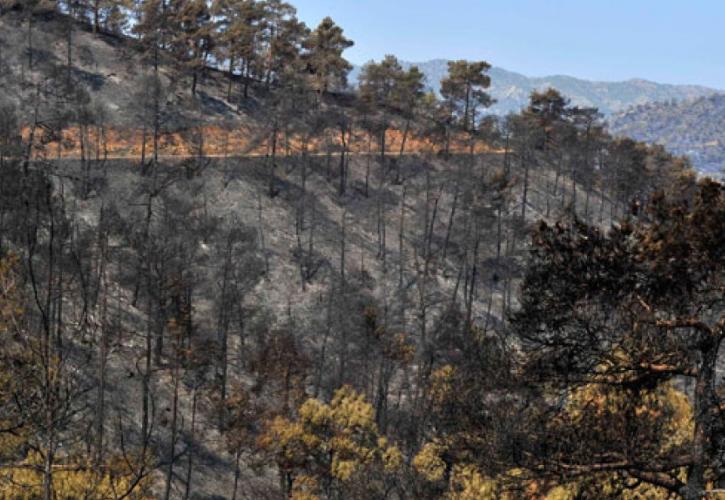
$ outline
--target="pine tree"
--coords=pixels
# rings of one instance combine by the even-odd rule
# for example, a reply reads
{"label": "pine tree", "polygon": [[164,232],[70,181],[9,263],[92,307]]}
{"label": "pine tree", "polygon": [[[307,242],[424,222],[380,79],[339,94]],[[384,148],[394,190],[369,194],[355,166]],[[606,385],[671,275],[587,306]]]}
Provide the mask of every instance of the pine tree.
{"label": "pine tree", "polygon": [[267,75],[266,79],[268,83],[283,83],[285,73],[302,73],[303,69],[301,56],[304,42],[309,35],[310,30],[304,23],[299,21],[296,17],[292,16],[280,21],[274,31],[269,44],[269,54],[267,60]]}
{"label": "pine tree", "polygon": [[[637,220],[625,221],[606,232],[577,220],[552,226],[542,222],[534,235],[531,259],[522,288],[521,309],[513,316],[513,326],[523,345],[529,375],[555,389],[570,391],[587,384],[599,384],[624,393],[624,401],[636,401],[679,377],[693,380],[693,428],[680,446],[662,446],[669,436],[650,432],[659,426],[641,426],[641,418],[631,422],[626,439],[607,439],[600,436],[615,419],[597,426],[584,424],[578,429],[563,425],[563,434],[543,438],[548,441],[531,445],[539,450],[533,455],[554,467],[563,460],[582,474],[593,474],[605,467],[660,487],[690,500],[703,497],[708,481],[722,480],[719,443],[725,438],[719,397],[716,392],[716,360],[725,335],[725,297],[722,292],[725,261],[722,250],[725,246],[725,187],[707,178],[694,186],[689,178],[682,178],[665,192],[655,194],[648,205],[636,209]],[[555,442],[562,455],[547,450],[549,442]],[[543,412],[557,411],[543,399]],[[646,402],[644,406],[655,415],[662,412]],[[631,410],[632,415],[647,415],[642,411]],[[685,468],[686,478],[679,474]]]}
{"label": "pine tree", "polygon": [[127,25],[128,21],[126,17],[127,11],[131,6],[132,0],[72,0],[67,2],[69,12],[73,13],[80,21],[87,22],[91,26],[94,33],[104,30],[116,34],[121,34]]}
{"label": "pine tree", "polygon": [[264,17],[264,8],[260,2],[253,0],[220,0],[214,4],[213,15],[218,18],[217,23],[217,50],[220,60],[227,62],[229,82],[227,92],[227,99],[231,100],[233,78],[237,69],[241,75],[243,88],[243,96],[247,99],[250,81],[259,64],[259,49],[262,43],[262,36]]}
{"label": "pine tree", "polygon": [[344,51],[355,43],[345,37],[343,31],[330,17],[325,17],[305,42],[307,68],[312,76],[314,88],[321,94],[333,89],[345,88],[347,81],[347,75],[352,68],[349,62],[341,56]]}
{"label": "pine tree", "polygon": [[133,32],[138,36],[142,49],[146,56],[152,60],[155,72],[158,73],[161,50],[165,49],[168,43],[169,17],[169,9],[167,4],[168,0],[138,0],[135,6],[134,15],[136,22],[133,28]]}
{"label": "pine tree", "polygon": [[469,132],[475,131],[476,125],[477,111],[482,107],[488,107],[493,101],[485,91],[490,85],[490,77],[486,74],[491,66],[485,61],[473,62],[459,60],[448,62],[448,75],[441,83],[441,95],[450,105],[453,112],[457,117],[463,130]]}
{"label": "pine tree", "polygon": [[191,78],[191,94],[195,96],[199,79],[206,67],[208,58],[212,52],[215,41],[213,35],[214,26],[212,22],[212,15],[206,0],[184,0],[171,4],[170,22],[172,27],[172,35],[170,40],[172,52],[176,57],[183,73],[190,74]]}

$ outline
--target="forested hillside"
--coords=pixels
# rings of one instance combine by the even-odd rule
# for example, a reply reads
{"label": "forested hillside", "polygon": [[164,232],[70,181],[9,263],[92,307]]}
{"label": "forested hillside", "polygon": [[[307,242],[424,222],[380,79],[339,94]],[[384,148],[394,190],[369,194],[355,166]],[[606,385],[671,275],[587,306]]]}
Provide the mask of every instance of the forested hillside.
{"label": "forested hillside", "polygon": [[719,94],[712,96],[678,102],[671,101],[640,106],[635,107],[613,117],[611,123],[613,133],[624,135],[650,143],[663,145],[676,154],[689,156],[696,167],[703,172],[710,173],[721,172],[725,163],[725,95]]}
{"label": "forested hillside", "polygon": [[423,72],[390,56],[365,66],[353,92],[345,52],[353,43],[331,18],[311,28],[298,21],[294,7],[278,0],[0,1],[0,498],[176,499],[639,498],[704,498],[725,487],[725,409],[721,346],[725,333],[725,190],[719,182],[696,177],[688,162],[659,147],[609,135],[597,110],[575,106],[553,88],[532,93],[523,111],[498,120],[490,116],[491,65],[483,61],[451,61],[438,95],[426,92]]}

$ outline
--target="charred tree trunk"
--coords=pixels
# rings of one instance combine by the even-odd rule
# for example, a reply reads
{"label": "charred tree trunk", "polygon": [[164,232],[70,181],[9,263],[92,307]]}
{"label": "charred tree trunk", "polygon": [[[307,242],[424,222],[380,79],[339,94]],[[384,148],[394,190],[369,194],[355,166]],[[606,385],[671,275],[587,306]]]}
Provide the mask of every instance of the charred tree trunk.
{"label": "charred tree trunk", "polygon": [[[689,468],[687,483],[682,493],[684,500],[699,500],[705,496],[706,480],[706,472],[715,464],[716,446],[713,440],[714,431],[721,418],[718,409],[718,398],[715,385],[718,354],[723,335],[716,336],[716,332],[710,331],[699,350],[700,361],[695,380],[693,417],[694,423],[694,433],[691,453],[692,464]],[[725,326],[725,315],[721,321]]]}

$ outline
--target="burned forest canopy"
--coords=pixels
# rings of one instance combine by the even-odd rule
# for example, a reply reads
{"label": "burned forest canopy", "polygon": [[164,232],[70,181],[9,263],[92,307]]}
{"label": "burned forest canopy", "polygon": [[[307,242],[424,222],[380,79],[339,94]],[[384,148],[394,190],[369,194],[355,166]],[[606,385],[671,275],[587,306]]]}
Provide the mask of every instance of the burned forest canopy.
{"label": "burned forest canopy", "polygon": [[574,106],[554,88],[532,93],[527,108],[501,119],[487,115],[490,65],[483,61],[452,61],[438,94],[427,93],[423,73],[389,56],[365,66],[354,89],[348,85],[344,52],[353,43],[330,17],[311,28],[298,20],[293,6],[278,0],[67,0],[0,1],[0,498],[322,498],[703,498],[725,488],[725,394],[722,343],[725,333],[725,189],[718,181],[697,177],[686,160],[661,148],[610,135],[597,110]]}

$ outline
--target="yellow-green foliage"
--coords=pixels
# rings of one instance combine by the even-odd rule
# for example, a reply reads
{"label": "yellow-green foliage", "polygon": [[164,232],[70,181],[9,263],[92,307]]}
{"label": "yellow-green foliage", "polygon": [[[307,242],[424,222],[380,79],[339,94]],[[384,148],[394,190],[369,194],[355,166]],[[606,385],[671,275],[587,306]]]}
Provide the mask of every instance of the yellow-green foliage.
{"label": "yellow-green foliage", "polygon": [[446,471],[446,465],[441,456],[446,448],[438,442],[434,441],[424,445],[419,453],[413,458],[413,465],[416,471],[429,481],[439,481],[443,479]]}
{"label": "yellow-green foliage", "polygon": [[481,500],[486,499],[509,500],[516,500],[521,498],[538,499],[542,498],[540,483],[536,481],[525,477],[521,469],[511,469],[505,473],[492,478],[485,475],[476,467],[472,465],[455,465],[452,470],[449,487],[446,498],[450,500]]}
{"label": "yellow-green foliage", "polygon": [[[13,460],[17,455],[26,441],[26,438],[24,434],[25,429],[21,427],[12,432],[6,432],[0,433],[0,463],[4,463]],[[0,427],[7,428],[16,428],[15,422],[5,419],[0,418]],[[0,471],[0,478],[2,473]]]}
{"label": "yellow-green foliage", "polygon": [[[134,481],[134,477],[124,460],[114,458],[106,463],[99,473],[87,463],[81,462],[56,464],[53,473],[53,486],[54,498],[63,499],[89,498],[101,500],[117,498],[127,492]],[[42,470],[43,460],[37,453],[30,453],[26,459],[13,468],[5,468],[0,475],[0,498],[16,500],[42,498],[43,475]],[[152,498],[147,492],[150,480],[144,478],[134,489],[134,493],[128,498],[137,499],[148,499]]]}
{"label": "yellow-green foliage", "polygon": [[346,386],[337,391],[329,405],[313,398],[307,400],[299,407],[297,420],[277,417],[268,422],[266,430],[259,440],[259,446],[272,454],[280,469],[295,478],[292,492],[298,498],[312,498],[321,482],[328,484],[332,481],[347,482],[364,471],[375,471],[382,474],[393,473],[402,465],[402,453],[379,434],[374,418],[374,411],[371,405],[365,401],[363,396]]}
{"label": "yellow-green foliage", "polygon": [[456,371],[454,367],[450,365],[445,365],[435,370],[431,375],[430,388],[430,397],[432,402],[437,406],[442,406],[447,401],[454,390],[454,378]]}
{"label": "yellow-green foliage", "polygon": [[319,483],[313,476],[305,475],[304,474],[296,477],[294,480],[290,496],[292,500],[318,500],[319,498],[318,493],[320,488]]}
{"label": "yellow-green foliage", "polygon": [[[495,499],[513,500],[520,497],[522,491],[532,493],[525,495],[533,497],[537,486],[535,482],[528,480],[515,481],[516,477],[520,475],[520,470],[512,470],[500,477],[492,478],[481,472],[474,464],[454,464],[451,470],[445,498],[451,500],[472,500]],[[426,481],[437,482],[445,479],[446,465],[442,457],[448,450],[448,446],[443,444],[439,440],[425,444],[413,460],[413,467]],[[511,485],[516,485],[516,489],[512,490]]]}
{"label": "yellow-green foliage", "polygon": [[624,392],[615,386],[599,385],[586,386],[573,392],[567,406],[567,412],[573,425],[599,425],[602,431],[625,418],[625,407],[636,418],[641,429],[649,429],[656,435],[659,452],[664,453],[687,444],[692,437],[694,429],[692,409],[686,395],[666,383],[652,390],[639,392],[637,401],[631,401],[631,394]]}
{"label": "yellow-green foliage", "polygon": [[670,498],[667,491],[656,486],[645,483],[637,483],[633,480],[629,479],[618,473],[601,473],[555,487],[549,490],[545,498],[549,500],[573,500],[577,498],[615,498],[625,500],[653,500]]}
{"label": "yellow-green foliage", "polygon": [[[693,434],[693,415],[691,406],[685,394],[675,389],[669,384],[664,384],[653,390],[640,393],[639,398],[629,410],[638,419],[640,428],[652,430],[657,453],[667,453],[687,446]],[[622,425],[617,429],[617,422],[623,418],[623,409],[633,403],[626,398],[630,396],[614,386],[590,385],[581,388],[573,392],[567,405],[567,414],[571,419],[566,425],[583,426],[596,426],[603,433],[616,432],[622,429]],[[626,486],[627,482],[632,482],[620,473],[604,473],[593,475],[555,487],[548,492],[547,499],[554,500],[566,500],[594,494],[598,496],[621,498],[631,500],[666,498],[668,493],[659,487],[644,483]],[[684,471],[679,471],[680,479],[686,480]]]}
{"label": "yellow-green foliage", "polygon": [[[591,385],[576,390],[570,395],[565,414],[556,425],[595,427],[605,434],[620,432],[624,428],[621,424],[618,429],[605,429],[606,424],[619,421],[625,408],[639,421],[638,426],[652,429],[658,453],[667,453],[687,446],[693,431],[692,409],[686,396],[667,383],[657,388],[640,394],[636,403],[626,399],[629,395],[613,386]],[[549,500],[567,500],[583,497],[595,497],[620,498],[631,500],[667,498],[667,491],[646,483],[634,484],[620,473],[603,473],[586,476],[570,482],[553,486],[527,478],[518,470],[513,470],[492,479],[474,465],[467,463],[457,463],[452,465],[445,498],[460,500],[511,498],[545,498]],[[446,464],[443,459],[444,455],[455,456],[450,448],[451,444],[437,439],[424,445],[412,461],[415,469],[426,481],[437,482],[443,480],[446,474]],[[435,391],[445,393],[449,391],[447,385],[451,372],[447,366],[435,372],[432,378]],[[681,479],[685,480],[684,471],[679,471]]]}
{"label": "yellow-green foliage", "polygon": [[496,481],[486,477],[479,472],[478,469],[470,465],[455,466],[452,471],[449,491],[446,496],[452,500],[473,500],[502,498],[502,494]]}

